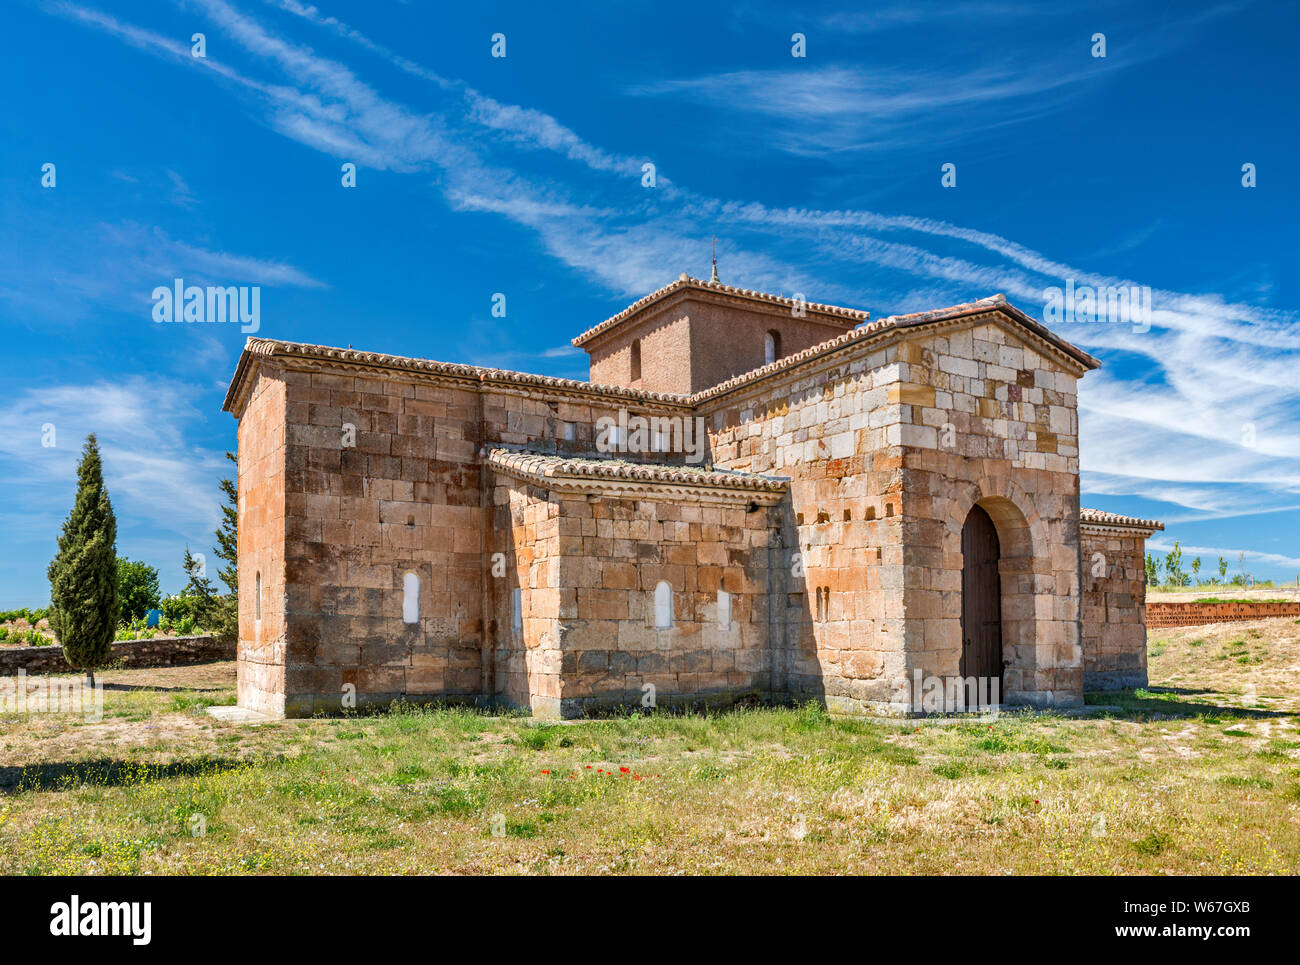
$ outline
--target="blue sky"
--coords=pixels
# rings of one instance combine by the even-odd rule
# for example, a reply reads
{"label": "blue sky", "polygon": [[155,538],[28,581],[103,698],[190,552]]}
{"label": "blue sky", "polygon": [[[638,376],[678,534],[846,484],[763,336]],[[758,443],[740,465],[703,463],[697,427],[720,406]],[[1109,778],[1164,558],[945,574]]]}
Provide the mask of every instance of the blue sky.
{"label": "blue sky", "polygon": [[[0,375],[0,608],[46,603],[45,569],[72,498],[75,462],[86,431],[99,432],[119,526],[119,552],[159,566],[165,592],[180,588],[183,549],[209,550],[234,422],[219,406],[245,336],[237,324],[155,324],[151,291],[172,283],[261,286],[260,335],[585,378],[585,357],[567,339],[684,271],[708,277],[710,235],[717,234],[724,282],[868,309],[875,318],[958,303],[998,292],[1040,318],[1049,286],[1148,285],[1153,304],[1150,330],[1100,320],[1057,328],[1105,362],[1080,389],[1084,505],[1166,520],[1157,549],[1178,539],[1192,556],[1239,558],[1256,577],[1293,580],[1300,571],[1300,327],[1297,49],[1300,17],[1292,3],[1131,4],[1030,2],[841,5],[624,3],[474,5],[216,0],[117,3],[29,0],[7,5],[0,78],[10,95],[0,118],[0,318],[8,359]],[[357,187],[341,186],[342,163],[357,164]],[[941,187],[942,165],[956,165],[957,187]],[[1242,187],[1242,164],[1256,165],[1257,187]],[[507,295],[505,319],[490,314],[496,292]],[[806,57],[791,56],[794,33],[806,36]],[[495,33],[505,34],[505,58],[491,56]],[[192,56],[193,34],[205,35],[205,58]],[[55,164],[55,187],[40,184],[45,163]],[[1106,57],[1093,57],[1095,33],[1106,35]],[[44,425],[55,426],[56,446],[41,446]],[[644,163],[655,164],[656,185],[643,186]]]}

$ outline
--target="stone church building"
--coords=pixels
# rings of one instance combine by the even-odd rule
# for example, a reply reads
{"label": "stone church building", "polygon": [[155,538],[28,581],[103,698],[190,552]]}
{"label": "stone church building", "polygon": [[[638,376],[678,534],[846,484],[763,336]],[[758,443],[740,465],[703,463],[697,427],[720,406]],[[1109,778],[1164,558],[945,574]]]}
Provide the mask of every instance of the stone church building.
{"label": "stone church building", "polygon": [[923,702],[921,682],[991,685],[973,704],[1081,706],[1084,692],[1146,684],[1144,542],[1161,524],[1080,508],[1077,383],[1100,363],[998,296],[941,310],[869,321],[866,313],[682,277],[573,339],[590,357],[590,382],[250,337],[223,406],[239,420],[239,705],[268,714],[302,716],[405,699],[494,702],[555,719],[611,707],[817,698],[836,711],[895,714],[954,709]]}

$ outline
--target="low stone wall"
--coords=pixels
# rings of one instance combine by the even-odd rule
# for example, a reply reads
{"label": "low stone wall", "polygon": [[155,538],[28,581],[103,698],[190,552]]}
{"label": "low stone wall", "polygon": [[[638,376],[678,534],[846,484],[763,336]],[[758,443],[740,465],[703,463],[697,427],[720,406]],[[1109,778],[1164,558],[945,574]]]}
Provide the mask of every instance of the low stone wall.
{"label": "low stone wall", "polygon": [[[235,659],[235,643],[223,644],[213,635],[184,637],[157,637],[150,639],[114,642],[109,663],[130,667],[185,665]],[[0,675],[15,674],[20,668],[29,673],[60,673],[73,672],[63,656],[62,647],[52,646],[0,648]]]}
{"label": "low stone wall", "polygon": [[1300,602],[1245,602],[1201,603],[1147,602],[1147,626],[1152,629],[1168,628],[1260,619],[1274,617],[1300,617]]}

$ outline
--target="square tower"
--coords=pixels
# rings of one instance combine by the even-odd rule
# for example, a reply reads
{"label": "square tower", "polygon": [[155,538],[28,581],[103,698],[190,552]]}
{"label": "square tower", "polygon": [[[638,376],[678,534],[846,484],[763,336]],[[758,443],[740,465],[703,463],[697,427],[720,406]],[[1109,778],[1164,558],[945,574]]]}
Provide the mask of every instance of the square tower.
{"label": "square tower", "polygon": [[845,334],[869,317],[866,311],[809,303],[798,295],[788,298],[700,280],[682,274],[677,281],[646,296],[616,315],[582,333],[571,342],[589,353],[591,382],[663,393],[689,395]]}

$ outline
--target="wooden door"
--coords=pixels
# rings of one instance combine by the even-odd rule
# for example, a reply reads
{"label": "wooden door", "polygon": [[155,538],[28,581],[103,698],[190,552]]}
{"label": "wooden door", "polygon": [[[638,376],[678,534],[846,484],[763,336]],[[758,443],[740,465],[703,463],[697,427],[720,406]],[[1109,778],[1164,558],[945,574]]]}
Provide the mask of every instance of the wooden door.
{"label": "wooden door", "polygon": [[996,679],[1000,696],[1003,667],[1000,607],[1001,590],[998,569],[1000,550],[996,529],[992,520],[984,509],[975,505],[969,514],[962,531],[963,574],[962,583],[962,649],[960,676],[981,678],[980,695],[981,703],[989,692],[984,685],[984,680]]}

